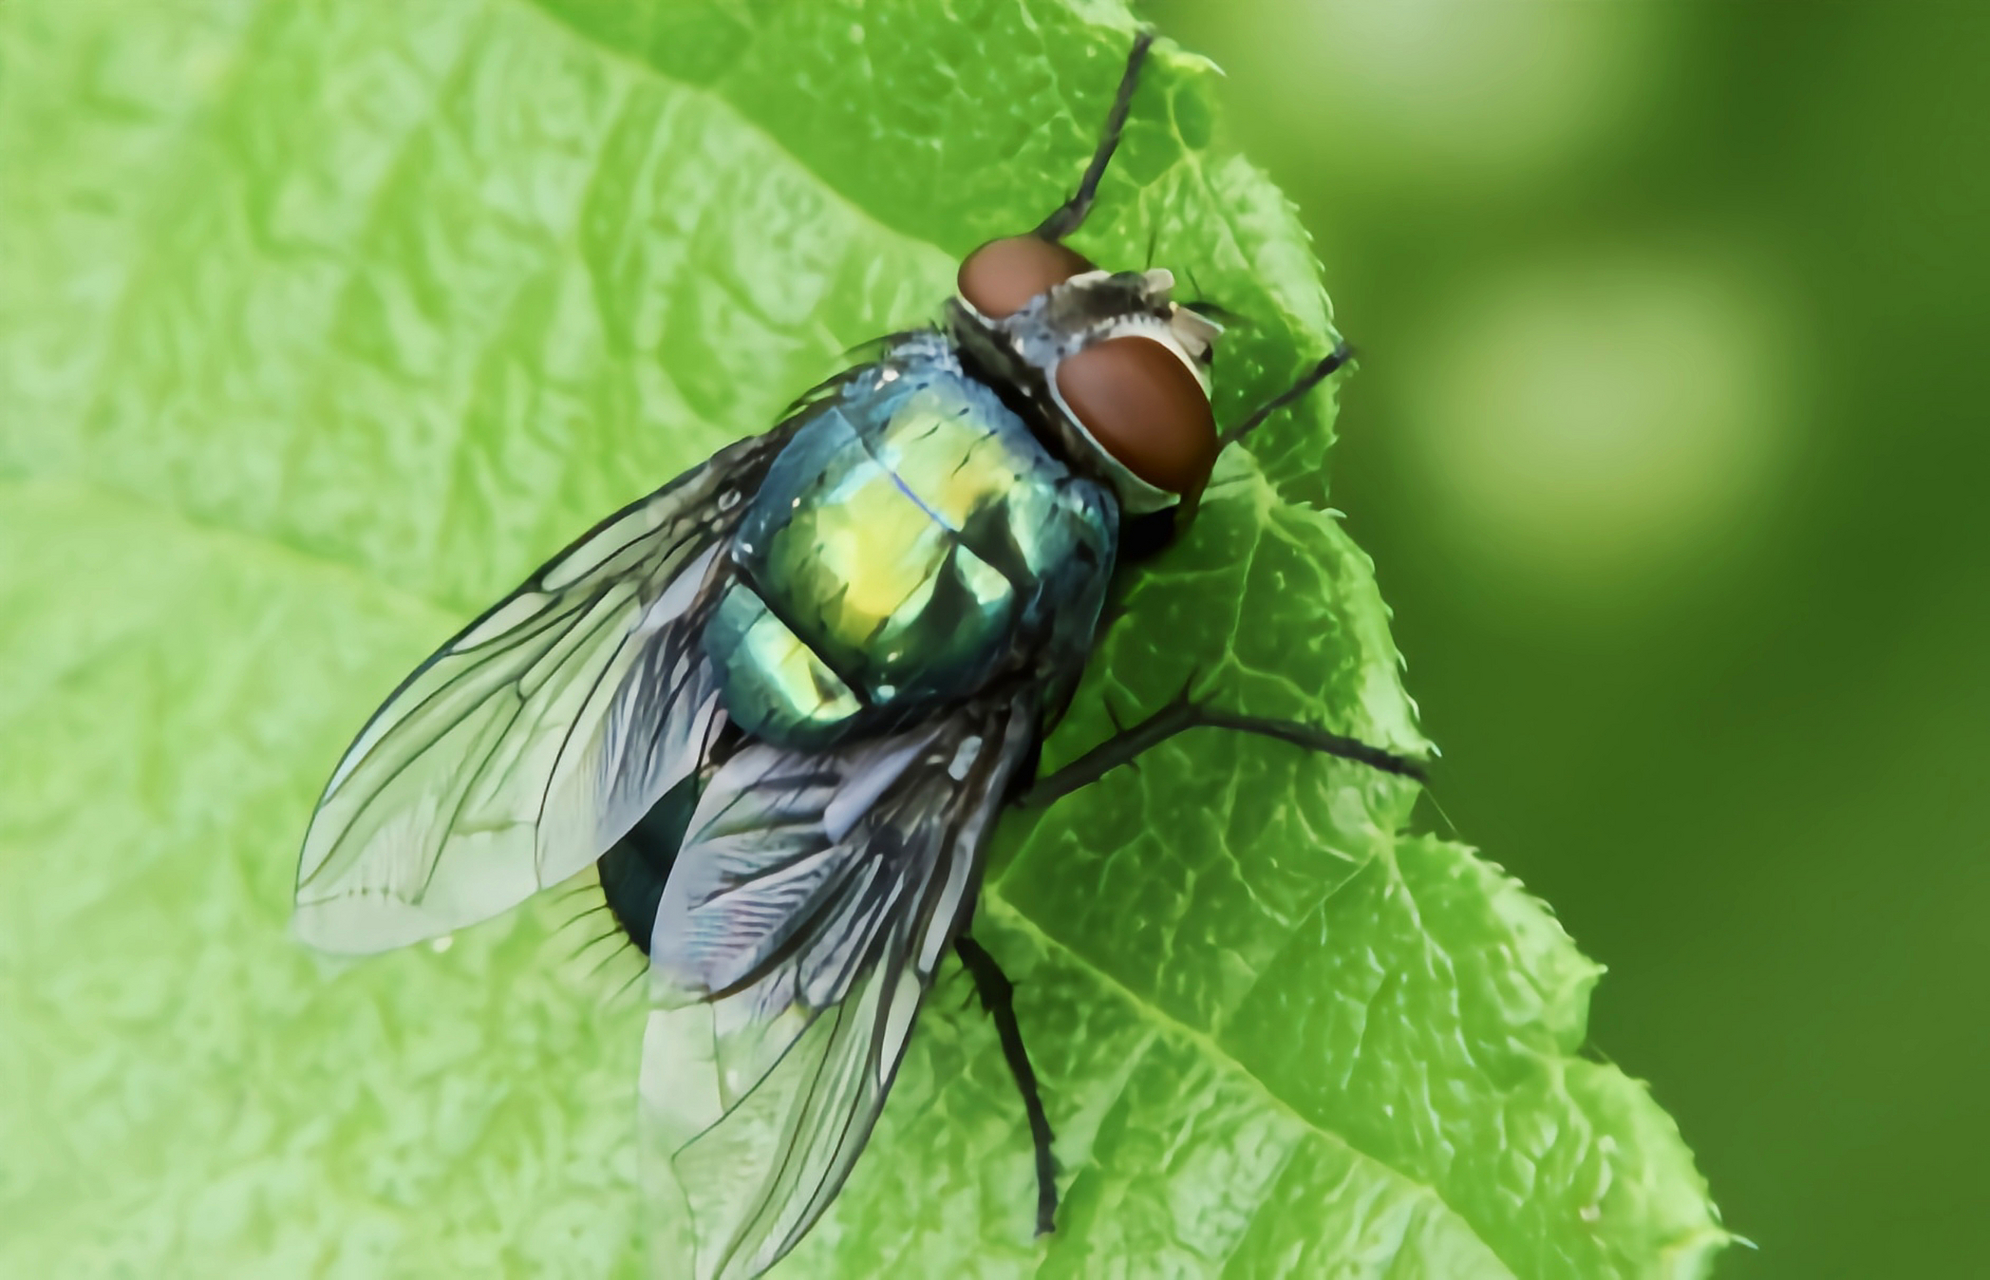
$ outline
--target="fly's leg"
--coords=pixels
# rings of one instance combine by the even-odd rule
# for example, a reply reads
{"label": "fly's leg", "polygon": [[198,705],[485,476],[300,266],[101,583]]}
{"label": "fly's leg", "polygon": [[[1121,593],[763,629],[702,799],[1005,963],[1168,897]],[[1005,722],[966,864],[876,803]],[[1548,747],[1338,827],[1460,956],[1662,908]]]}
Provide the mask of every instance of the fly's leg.
{"label": "fly's leg", "polygon": [[[1121,527],[1120,563],[1134,563],[1151,557],[1166,549],[1193,522],[1202,495],[1192,491],[1173,507],[1124,520]],[[1290,387],[1270,399],[1235,425],[1219,434],[1219,449],[1240,442],[1275,413],[1301,399],[1351,360],[1355,352],[1345,341],[1339,341],[1332,352],[1303,373]]]}
{"label": "fly's leg", "polygon": [[1143,63],[1155,37],[1152,31],[1143,30],[1136,36],[1114,101],[1096,149],[1075,193],[1032,232],[1039,239],[1055,242],[1077,230],[1090,211],[1099,185],[1120,140]]}
{"label": "fly's leg", "polygon": [[1057,1202],[1056,1171],[1052,1150],[1053,1135],[1042,1102],[1036,1078],[1025,1048],[1013,1007],[1013,985],[992,955],[965,932],[955,939],[956,952],[973,980],[983,1006],[993,1018],[1005,1058],[1022,1097],[1033,1142],[1038,1190],[1036,1235],[1052,1233]]}
{"label": "fly's leg", "polygon": [[1133,726],[1118,729],[1112,737],[1049,775],[1037,779],[1012,802],[1020,808],[1040,808],[1093,782],[1115,767],[1133,762],[1142,753],[1184,730],[1201,727],[1221,728],[1278,739],[1311,750],[1362,763],[1382,771],[1422,781],[1426,780],[1425,763],[1361,741],[1296,721],[1250,716],[1219,709],[1191,696],[1192,678],[1168,704]]}
{"label": "fly's leg", "polygon": [[1340,341],[1328,356],[1318,362],[1285,391],[1274,397],[1237,424],[1221,433],[1218,440],[1223,448],[1242,440],[1275,412],[1303,397],[1353,357],[1353,349],[1344,341]]}

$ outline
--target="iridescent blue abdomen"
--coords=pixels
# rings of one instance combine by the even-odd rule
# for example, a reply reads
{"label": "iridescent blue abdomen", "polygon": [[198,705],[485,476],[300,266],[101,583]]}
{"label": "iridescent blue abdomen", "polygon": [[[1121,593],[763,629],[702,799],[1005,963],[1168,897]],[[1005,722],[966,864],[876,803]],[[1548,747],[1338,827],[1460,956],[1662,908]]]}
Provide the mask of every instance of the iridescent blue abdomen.
{"label": "iridescent blue abdomen", "polygon": [[880,362],[856,371],[815,407],[767,473],[730,547],[739,571],[706,631],[705,649],[719,672],[727,713],[744,729],[776,744],[817,747],[969,697],[1000,677],[1076,669],[1090,645],[1116,552],[1117,508],[1109,491],[1054,459],[992,390],[964,372],[944,344],[916,338],[903,341]]}

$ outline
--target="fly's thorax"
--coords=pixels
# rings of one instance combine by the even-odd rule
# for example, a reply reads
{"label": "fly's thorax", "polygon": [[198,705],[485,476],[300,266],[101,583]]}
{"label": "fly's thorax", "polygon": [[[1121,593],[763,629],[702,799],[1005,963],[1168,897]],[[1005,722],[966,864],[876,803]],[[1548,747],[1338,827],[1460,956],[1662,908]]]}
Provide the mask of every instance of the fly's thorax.
{"label": "fly's thorax", "polygon": [[[1218,443],[1209,404],[1211,354],[1222,327],[1171,300],[1173,275],[1162,268],[1139,272],[1082,271],[1053,284],[1007,314],[988,315],[965,292],[950,303],[945,325],[984,379],[1009,391],[1012,402],[1020,401],[1055,450],[1077,470],[1110,488],[1129,517],[1161,510],[1200,489],[1213,465]],[[996,242],[973,255],[963,273],[963,289],[988,289],[969,278],[977,257],[1008,242]]]}
{"label": "fly's thorax", "polygon": [[837,394],[818,405],[771,468],[734,538],[731,555],[739,571],[707,630],[706,649],[720,670],[728,712],[748,733],[798,745],[822,745],[870,725],[973,695],[1003,673],[1020,669],[1053,637],[1063,644],[1073,609],[1096,619],[1095,596],[1110,573],[1116,517],[1107,494],[1051,456],[993,390],[966,374],[936,333],[901,343],[887,359],[844,380]]}

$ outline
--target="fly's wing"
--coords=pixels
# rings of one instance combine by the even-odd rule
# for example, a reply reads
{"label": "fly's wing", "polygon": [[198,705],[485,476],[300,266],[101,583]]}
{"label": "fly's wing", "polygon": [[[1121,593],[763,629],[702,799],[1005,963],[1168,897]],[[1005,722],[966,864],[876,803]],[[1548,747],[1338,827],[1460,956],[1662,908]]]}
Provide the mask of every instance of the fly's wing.
{"label": "fly's wing", "polygon": [[698,766],[722,719],[714,680],[699,647],[699,632],[726,570],[719,544],[737,525],[765,471],[795,429],[793,423],[730,446],[652,495],[620,511],[569,547],[415,670],[369,721],[341,760],[315,810],[300,859],[294,928],[304,940],[329,951],[368,952],[399,946],[475,923],[578,871],[628,830],[664,791]]}
{"label": "fly's wing", "polygon": [[681,1276],[683,1260],[695,1254],[698,1280],[757,1276],[794,1246],[834,1198],[871,1131],[936,968],[972,900],[981,849],[1010,782],[1037,729],[1038,709],[1033,689],[999,701],[968,705],[944,720],[814,755],[751,742],[719,767],[702,796],[661,902],[651,943],[653,1008],[646,1034],[641,1093],[647,1184],[653,1200],[658,1275]]}

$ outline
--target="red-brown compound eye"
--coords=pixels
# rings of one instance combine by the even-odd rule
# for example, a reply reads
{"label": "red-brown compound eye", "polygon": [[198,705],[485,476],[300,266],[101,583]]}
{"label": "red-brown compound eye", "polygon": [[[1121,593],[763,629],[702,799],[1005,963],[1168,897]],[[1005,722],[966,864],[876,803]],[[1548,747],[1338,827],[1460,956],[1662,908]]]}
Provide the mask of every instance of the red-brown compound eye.
{"label": "red-brown compound eye", "polygon": [[1127,335],[1090,346],[1063,360],[1057,367],[1057,388],[1081,424],[1108,453],[1144,481],[1173,494],[1186,494],[1201,488],[1212,471],[1219,448],[1210,402],[1195,376],[1178,356],[1155,340]]}
{"label": "red-brown compound eye", "polygon": [[998,320],[1014,314],[1036,297],[1075,275],[1095,269],[1092,263],[1064,246],[1029,235],[994,240],[973,251],[964,261],[957,275],[960,295],[985,316]]}

